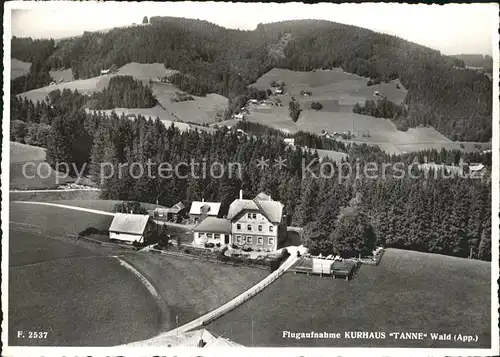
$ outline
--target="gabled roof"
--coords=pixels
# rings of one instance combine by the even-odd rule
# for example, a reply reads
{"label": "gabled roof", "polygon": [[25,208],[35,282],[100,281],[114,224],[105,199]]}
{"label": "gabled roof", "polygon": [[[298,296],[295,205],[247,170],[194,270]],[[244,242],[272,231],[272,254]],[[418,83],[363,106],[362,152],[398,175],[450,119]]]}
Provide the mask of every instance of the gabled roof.
{"label": "gabled roof", "polygon": [[208,215],[211,216],[217,216],[219,212],[221,204],[220,202],[206,202],[194,201],[191,206],[189,214],[202,214],[201,209],[204,205],[209,207]]}
{"label": "gabled roof", "polygon": [[271,197],[265,193],[263,192],[259,193],[255,198],[255,200],[268,201],[272,200],[271,199]]}
{"label": "gabled roof", "polygon": [[143,215],[120,213],[116,213],[109,229],[109,231],[132,234],[141,235],[143,234],[149,219],[149,215]]}
{"label": "gabled roof", "polygon": [[194,231],[199,232],[227,233],[231,233],[231,221],[227,219],[214,217],[207,217],[195,227],[194,226]]}
{"label": "gabled roof", "polygon": [[173,206],[169,208],[159,207],[155,209],[155,212],[161,213],[159,212],[170,213],[179,213],[183,208],[184,210],[185,206],[182,202],[179,202]]}
{"label": "gabled roof", "polygon": [[277,201],[270,201],[268,195],[262,194],[263,195],[267,196],[268,200],[261,200],[258,198],[261,194],[259,194],[254,200],[242,199],[237,199],[231,203],[227,217],[229,220],[233,220],[237,216],[244,210],[257,210],[261,212],[269,221],[273,223],[277,223],[281,222],[283,211],[284,205]]}

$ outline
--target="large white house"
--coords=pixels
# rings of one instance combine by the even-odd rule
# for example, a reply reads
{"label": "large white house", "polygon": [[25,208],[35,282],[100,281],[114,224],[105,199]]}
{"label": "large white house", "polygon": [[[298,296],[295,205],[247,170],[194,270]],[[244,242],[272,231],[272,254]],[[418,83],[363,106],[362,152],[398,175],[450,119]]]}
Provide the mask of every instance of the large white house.
{"label": "large white house", "polygon": [[211,243],[224,245],[225,244],[233,244],[241,248],[250,247],[255,250],[259,249],[263,251],[276,251],[280,243],[286,239],[286,223],[283,204],[277,201],[272,200],[272,198],[264,193],[261,193],[253,199],[244,199],[242,191],[240,191],[240,197],[232,202],[229,208],[227,218],[216,218],[208,217],[194,228],[194,244],[200,244]]}

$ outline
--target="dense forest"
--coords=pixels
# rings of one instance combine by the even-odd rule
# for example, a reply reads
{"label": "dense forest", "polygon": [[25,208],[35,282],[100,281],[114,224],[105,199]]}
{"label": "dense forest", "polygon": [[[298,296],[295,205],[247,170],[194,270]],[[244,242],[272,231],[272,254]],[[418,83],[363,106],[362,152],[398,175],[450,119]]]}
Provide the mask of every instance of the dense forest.
{"label": "dense forest", "polygon": [[[437,51],[391,36],[352,26],[317,20],[288,21],[269,24],[259,24],[253,32],[227,29],[205,21],[165,17],[151,17],[148,25],[114,29],[105,33],[87,32],[80,37],[61,41],[57,46],[43,62],[43,68],[71,68],[75,78],[87,78],[98,75],[101,69],[114,65],[119,67],[133,61],[143,63],[161,62],[167,67],[181,72],[173,78],[174,83],[189,94],[204,95],[210,92],[222,94],[230,99],[231,108],[236,108],[233,102],[259,77],[274,67],[305,71],[321,68],[341,67],[345,71],[369,78],[372,82],[385,81],[398,78],[409,91],[404,103],[408,109],[405,115],[393,121],[404,121],[404,126],[430,125],[453,140],[474,141],[487,141],[491,139],[492,83],[485,75],[466,69],[463,60],[442,55]],[[23,39],[16,39],[16,53],[22,61],[31,58],[35,50],[35,42]]]}
{"label": "dense forest", "polygon": [[[306,227],[306,243],[313,252],[330,252],[337,249],[352,255],[375,243],[393,247],[487,260],[491,259],[491,182],[487,179],[469,179],[458,177],[444,179],[430,175],[397,178],[392,167],[386,176],[366,177],[360,173],[368,163],[413,162],[412,155],[392,156],[364,145],[345,147],[339,144],[338,149],[347,151],[354,170],[349,176],[346,166],[325,160],[321,165],[318,160],[307,169],[302,164],[318,158],[318,153],[293,149],[284,143],[282,133],[269,129],[259,135],[243,136],[224,128],[213,133],[194,131],[181,132],[175,127],[165,127],[159,119],[149,119],[139,116],[137,120],[129,120],[113,113],[108,116],[98,113],[89,114],[84,111],[85,97],[77,92],[66,91],[51,93],[47,102],[35,103],[14,98],[12,102],[14,121],[42,125],[50,131],[46,144],[48,163],[64,162],[75,163],[79,169],[88,162],[87,171],[104,190],[103,198],[158,203],[169,206],[179,201],[205,200],[222,202],[222,211],[226,210],[241,188],[248,198],[264,191],[284,203],[290,224]],[[195,167],[193,176],[189,166],[180,166],[178,175],[158,175],[158,163],[168,163],[174,167],[179,163],[192,161],[200,163],[204,162],[209,169],[215,161],[223,165],[214,166],[214,175],[203,176],[200,166]],[[116,168],[121,163],[143,163],[145,167],[149,159],[153,164],[152,175],[135,176],[127,169],[121,171]],[[280,169],[273,165],[262,171],[256,167],[256,158],[286,159],[287,167]],[[456,161],[459,152],[429,151],[423,154],[438,159],[442,162]],[[310,144],[324,145],[322,139],[318,141],[313,134],[298,134],[297,139],[302,138]],[[228,164],[238,162],[242,171],[231,171]],[[326,162],[328,176],[316,177]],[[249,126],[248,131],[263,129]],[[114,172],[109,172],[110,167],[115,167]]]}
{"label": "dense forest", "polygon": [[130,76],[115,76],[110,79],[109,85],[100,92],[94,93],[87,104],[88,109],[103,110],[117,108],[149,108],[154,107],[157,103],[151,89],[148,85],[144,85],[141,81],[137,80]]}
{"label": "dense forest", "polygon": [[493,59],[490,55],[472,54],[460,54],[458,55],[453,55],[453,57],[463,61],[466,66],[475,67],[482,67],[487,72],[492,73],[493,69]]}

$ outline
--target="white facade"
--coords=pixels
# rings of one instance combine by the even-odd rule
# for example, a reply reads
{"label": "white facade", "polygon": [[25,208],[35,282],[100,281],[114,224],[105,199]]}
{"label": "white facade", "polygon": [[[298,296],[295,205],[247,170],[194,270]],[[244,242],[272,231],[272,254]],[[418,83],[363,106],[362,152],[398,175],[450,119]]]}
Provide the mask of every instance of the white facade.
{"label": "white facade", "polygon": [[120,240],[125,242],[132,243],[135,241],[142,242],[143,238],[143,235],[139,235],[126,233],[114,232],[110,231],[109,233],[110,235],[110,239]]}

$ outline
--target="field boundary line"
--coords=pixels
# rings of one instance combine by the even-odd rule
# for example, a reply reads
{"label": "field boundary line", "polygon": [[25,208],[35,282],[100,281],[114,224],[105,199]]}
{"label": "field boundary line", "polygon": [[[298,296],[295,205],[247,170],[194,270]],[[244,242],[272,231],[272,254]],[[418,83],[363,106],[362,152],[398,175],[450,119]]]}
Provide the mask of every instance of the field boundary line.
{"label": "field boundary line", "polygon": [[74,206],[58,204],[54,203],[43,202],[25,201],[12,201],[12,203],[21,203],[26,204],[41,205],[50,206],[69,209],[86,212],[91,213],[100,214],[110,216],[115,216],[115,213],[105,211],[86,208]]}
{"label": "field boundary line", "polygon": [[120,256],[114,256],[112,257],[116,259],[119,261],[120,265],[124,266],[124,267],[135,275],[153,296],[155,300],[159,301],[163,303],[161,296],[158,292],[145,276],[141,273],[135,268],[127,262],[119,257]]}

